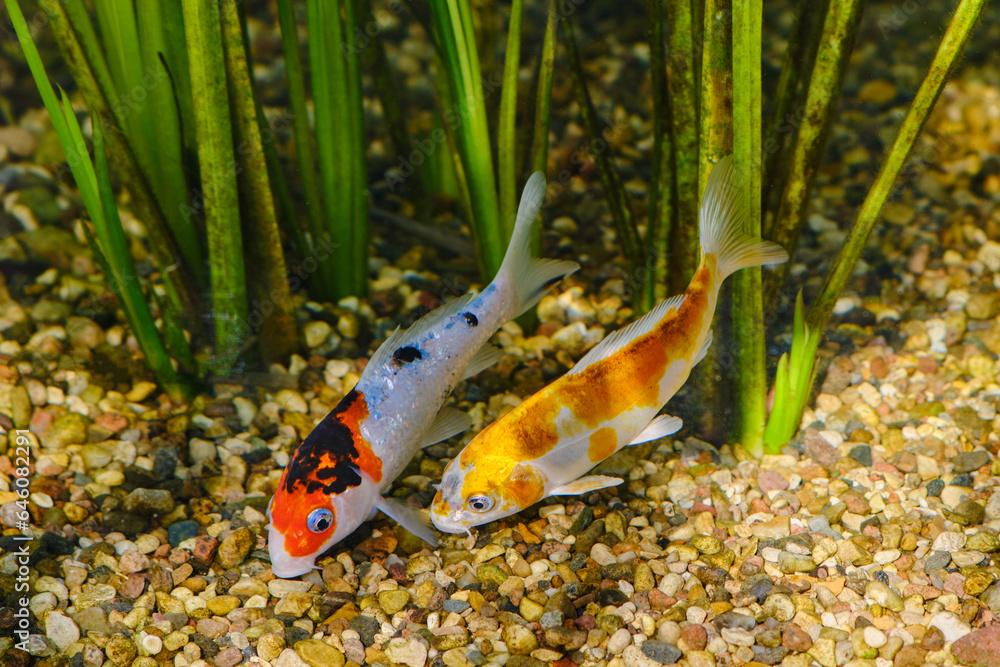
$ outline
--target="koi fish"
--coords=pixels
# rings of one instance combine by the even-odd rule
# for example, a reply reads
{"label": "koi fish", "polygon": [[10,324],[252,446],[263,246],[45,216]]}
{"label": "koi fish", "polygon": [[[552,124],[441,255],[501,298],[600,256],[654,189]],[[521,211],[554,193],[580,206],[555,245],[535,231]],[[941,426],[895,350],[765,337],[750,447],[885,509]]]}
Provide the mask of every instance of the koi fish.
{"label": "koi fish", "polygon": [[710,176],[700,210],[701,263],[684,293],[659,303],[651,312],[629,326],[612,334],[586,354],[571,370],[477,434],[445,470],[431,508],[431,520],[439,530],[452,533],[470,532],[469,528],[515,514],[548,496],[582,494],[623,483],[621,478],[600,475],[584,476],[591,468],[623,448],[670,435],[682,427],[680,418],[657,414],[686,381],[692,368],[705,356],[712,340],[711,326],[721,283],[739,269],[787,261],[787,252],[775,244],[751,237],[742,232],[745,208],[730,157],[721,160]]}
{"label": "koi fish", "polygon": [[423,514],[383,495],[420,447],[439,442],[466,429],[471,422],[465,414],[442,405],[457,383],[489,367],[502,356],[498,348],[483,345],[505,323],[536,304],[549,289],[580,266],[575,262],[530,258],[531,232],[545,194],[545,177],[538,172],[530,178],[522,194],[512,238],[498,274],[482,293],[463,295],[429,313],[405,330],[396,329],[374,354],[356,385],[302,442],[288,463],[269,506],[268,546],[274,575],[283,578],[300,576],[313,568],[317,557],[381,511],[415,535],[434,545],[437,538]]}

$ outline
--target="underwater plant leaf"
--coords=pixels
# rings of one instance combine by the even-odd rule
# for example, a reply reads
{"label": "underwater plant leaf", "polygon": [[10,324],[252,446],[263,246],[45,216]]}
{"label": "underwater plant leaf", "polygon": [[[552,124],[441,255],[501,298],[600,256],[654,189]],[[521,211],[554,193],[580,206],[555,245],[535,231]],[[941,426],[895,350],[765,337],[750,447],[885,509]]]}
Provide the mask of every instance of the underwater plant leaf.
{"label": "underwater plant leaf", "polygon": [[497,139],[499,190],[499,214],[504,236],[508,238],[512,232],[517,203],[516,192],[516,151],[515,124],[517,116],[517,94],[521,41],[521,21],[523,5],[523,0],[513,0],[511,11],[503,73]]}
{"label": "underwater plant leaf", "polygon": [[[732,4],[733,28],[733,88],[734,158],[747,208],[745,217],[746,233],[752,237],[761,237],[761,214],[762,170],[761,158],[762,120],[761,56],[763,0],[740,0]],[[766,422],[765,409],[767,378],[761,267],[752,267],[735,275],[732,288],[733,341],[736,361],[734,390],[736,409],[735,438],[750,450],[760,451]]]}
{"label": "underwater plant leaf", "polygon": [[233,141],[233,135],[222,44],[221,20],[218,5],[197,0],[182,0],[185,30],[190,58],[190,72],[201,184],[204,200],[204,213],[211,278],[211,311],[214,328],[217,372],[223,376],[230,371],[248,336],[245,269]]}

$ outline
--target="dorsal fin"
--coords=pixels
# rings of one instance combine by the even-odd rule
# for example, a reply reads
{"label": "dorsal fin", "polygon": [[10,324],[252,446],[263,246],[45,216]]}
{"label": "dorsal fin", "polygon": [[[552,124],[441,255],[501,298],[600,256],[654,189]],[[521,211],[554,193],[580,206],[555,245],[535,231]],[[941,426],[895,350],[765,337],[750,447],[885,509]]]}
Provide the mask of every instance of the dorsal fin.
{"label": "dorsal fin", "polygon": [[379,348],[368,363],[379,367],[387,363],[397,349],[416,342],[427,332],[467,307],[468,303],[475,297],[475,293],[468,293],[449,302],[431,311],[416,321],[413,325],[406,329],[397,328]]}
{"label": "dorsal fin", "polygon": [[603,359],[610,357],[636,339],[652,331],[659,322],[668,314],[671,309],[679,309],[686,298],[686,294],[681,294],[661,302],[643,317],[624,328],[612,333],[587,353],[566,375],[579,373],[592,364]]}

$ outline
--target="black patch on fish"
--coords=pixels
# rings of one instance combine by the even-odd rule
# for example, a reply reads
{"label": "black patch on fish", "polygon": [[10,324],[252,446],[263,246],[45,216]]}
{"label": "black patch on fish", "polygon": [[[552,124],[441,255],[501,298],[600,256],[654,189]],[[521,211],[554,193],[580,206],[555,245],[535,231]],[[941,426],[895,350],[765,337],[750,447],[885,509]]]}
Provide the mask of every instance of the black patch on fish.
{"label": "black patch on fish", "polygon": [[473,313],[469,312],[462,313],[463,314],[467,324],[470,326],[474,327],[478,326],[478,319]]}
{"label": "black patch on fish", "polygon": [[422,359],[422,353],[415,347],[407,346],[397,349],[392,356],[394,361],[400,365]]}
{"label": "black patch on fish", "polygon": [[284,490],[289,493],[303,492],[307,494],[321,490],[326,494],[338,494],[361,484],[362,478],[355,463],[359,455],[351,429],[342,422],[342,416],[359,400],[363,401],[364,397],[353,389],[341,401],[316,427],[298,447],[288,465],[288,473],[285,479]]}

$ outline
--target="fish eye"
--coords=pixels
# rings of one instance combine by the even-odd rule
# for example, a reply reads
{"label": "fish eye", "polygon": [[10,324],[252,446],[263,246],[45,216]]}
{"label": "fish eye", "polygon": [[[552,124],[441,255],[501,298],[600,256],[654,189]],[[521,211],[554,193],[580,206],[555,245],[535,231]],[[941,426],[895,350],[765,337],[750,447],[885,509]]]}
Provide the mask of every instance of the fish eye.
{"label": "fish eye", "polygon": [[310,513],[307,519],[307,527],[314,533],[322,533],[329,529],[333,523],[333,514],[329,509],[323,508],[317,508]]}
{"label": "fish eye", "polygon": [[477,513],[482,513],[487,512],[493,508],[494,504],[494,500],[492,497],[483,495],[473,496],[468,500],[467,505],[470,510]]}

